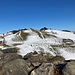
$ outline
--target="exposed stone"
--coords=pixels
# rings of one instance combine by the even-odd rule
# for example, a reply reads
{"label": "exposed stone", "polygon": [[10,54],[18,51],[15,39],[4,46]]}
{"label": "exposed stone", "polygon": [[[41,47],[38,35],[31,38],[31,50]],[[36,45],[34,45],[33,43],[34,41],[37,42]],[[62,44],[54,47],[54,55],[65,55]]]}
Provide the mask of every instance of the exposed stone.
{"label": "exposed stone", "polygon": [[54,58],[50,59],[50,61],[48,62],[55,64],[56,65],[60,64],[64,64],[65,63],[65,59],[61,56],[55,56]]}
{"label": "exposed stone", "polygon": [[62,75],[75,75],[75,60],[73,61],[72,59],[69,63],[68,61],[65,67],[64,67]]}
{"label": "exposed stone", "polygon": [[33,63],[37,62],[42,63],[47,62],[47,57],[43,56],[39,54],[35,56],[31,56],[28,60],[25,61]]}
{"label": "exposed stone", "polygon": [[34,54],[31,52],[29,53],[27,53],[24,57],[25,61],[26,60],[32,56]]}
{"label": "exposed stone", "polygon": [[3,64],[3,59],[2,61],[3,58],[3,54],[4,54],[1,50],[0,52],[0,70],[2,68]]}
{"label": "exposed stone", "polygon": [[1,51],[0,52],[0,61],[2,58],[4,53]]}
{"label": "exposed stone", "polygon": [[70,39],[63,39],[63,41],[64,43],[69,44],[69,45],[74,43],[74,41]]}
{"label": "exposed stone", "polygon": [[6,63],[16,59],[22,59],[22,56],[15,53],[6,53],[8,54],[4,54],[3,58],[3,62]]}
{"label": "exposed stone", "polygon": [[3,54],[2,58],[1,56],[0,65],[0,70],[4,65],[5,64],[12,61],[16,59],[22,59],[22,56],[15,53],[6,53],[8,54]]}
{"label": "exposed stone", "polygon": [[59,64],[55,66],[58,68],[58,69],[60,73],[60,75],[62,74],[62,71],[66,64],[67,63],[63,64]]}
{"label": "exposed stone", "polygon": [[30,75],[59,75],[59,72],[57,68],[54,68],[56,67],[52,64],[50,63],[42,63],[44,64],[40,64],[42,65],[32,71]]}
{"label": "exposed stone", "polygon": [[30,65],[27,63],[22,59],[17,59],[15,60],[14,60],[4,65],[2,69],[2,74],[5,75],[28,75],[29,71],[31,70],[28,66]]}
{"label": "exposed stone", "polygon": [[16,48],[6,48],[8,49],[3,49],[2,52],[5,53],[17,53],[18,49]]}
{"label": "exposed stone", "polygon": [[0,52],[0,57],[4,54],[1,50]]}
{"label": "exposed stone", "polygon": [[34,52],[27,53],[24,57],[25,61],[26,60],[29,58],[38,54],[35,50]]}

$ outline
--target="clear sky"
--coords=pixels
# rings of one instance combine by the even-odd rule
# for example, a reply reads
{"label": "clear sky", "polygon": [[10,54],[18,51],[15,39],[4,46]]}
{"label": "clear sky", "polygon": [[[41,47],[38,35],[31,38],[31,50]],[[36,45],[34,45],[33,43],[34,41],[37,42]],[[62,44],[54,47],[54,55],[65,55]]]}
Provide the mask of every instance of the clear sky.
{"label": "clear sky", "polygon": [[0,0],[0,33],[4,33],[9,31],[11,30],[25,28],[32,28],[39,29],[43,27],[46,27],[54,29],[60,29],[60,30],[62,29],[75,30],[75,0]]}

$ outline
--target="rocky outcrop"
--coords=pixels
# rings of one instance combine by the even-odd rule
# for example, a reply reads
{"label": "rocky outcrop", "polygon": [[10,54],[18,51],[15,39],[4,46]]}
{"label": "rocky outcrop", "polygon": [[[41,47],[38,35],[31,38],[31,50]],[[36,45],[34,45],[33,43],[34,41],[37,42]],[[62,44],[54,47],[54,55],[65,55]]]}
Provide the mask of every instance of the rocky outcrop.
{"label": "rocky outcrop", "polygon": [[22,59],[18,59],[14,60],[4,65],[2,69],[2,74],[5,75],[28,75],[29,69],[28,64]]}
{"label": "rocky outcrop", "polygon": [[35,50],[34,52],[27,53],[24,57],[25,61],[26,60],[35,55],[39,55],[38,54]]}
{"label": "rocky outcrop", "polygon": [[75,73],[75,61],[68,61],[66,62],[64,58],[60,56],[50,56],[45,53],[41,54],[36,53],[38,52],[35,52],[31,53],[33,52],[26,54],[23,58],[20,54],[19,56],[16,52],[13,52],[13,49],[11,49],[12,51],[9,50],[7,51],[2,52],[4,51],[0,51],[0,75],[74,75]]}
{"label": "rocky outcrop", "polygon": [[65,59],[61,56],[55,56],[55,57],[49,60],[49,62],[55,64],[53,65],[64,64],[65,63]]}
{"label": "rocky outcrop", "polygon": [[4,54],[1,56],[0,63],[0,70],[5,64],[17,59],[22,59],[22,56],[15,53],[6,53],[8,54]]}
{"label": "rocky outcrop", "polygon": [[22,56],[15,53],[6,53],[8,54],[4,54],[2,59],[3,61],[3,63],[7,63],[12,61],[16,59],[22,59]]}
{"label": "rocky outcrop", "polygon": [[4,54],[2,53],[4,52],[0,51],[0,57]]}
{"label": "rocky outcrop", "polygon": [[2,52],[5,53],[17,53],[18,49],[19,48],[6,48],[8,49],[3,49]]}
{"label": "rocky outcrop", "polygon": [[70,39],[63,39],[63,42],[69,45],[74,43],[74,41]]}
{"label": "rocky outcrop", "polygon": [[72,60],[68,62],[67,63],[63,70],[62,75],[75,75],[75,60]]}
{"label": "rocky outcrop", "polygon": [[[63,64],[65,63],[65,59],[61,56],[54,56],[56,57],[52,56],[49,56],[45,54],[33,54],[31,52],[29,57],[28,53],[25,57],[24,55],[24,59],[28,62],[32,62],[32,63],[36,62],[43,63],[53,63],[54,65]],[[28,55],[28,56],[27,57],[27,55]]]}
{"label": "rocky outcrop", "polygon": [[30,75],[60,75],[58,69],[56,69],[55,65],[54,65],[51,63],[44,63],[42,64],[37,68],[32,71]]}
{"label": "rocky outcrop", "polygon": [[36,55],[32,56],[25,61],[33,63],[37,62],[42,63],[46,63],[47,61],[47,57],[45,57],[39,54],[40,55]]}

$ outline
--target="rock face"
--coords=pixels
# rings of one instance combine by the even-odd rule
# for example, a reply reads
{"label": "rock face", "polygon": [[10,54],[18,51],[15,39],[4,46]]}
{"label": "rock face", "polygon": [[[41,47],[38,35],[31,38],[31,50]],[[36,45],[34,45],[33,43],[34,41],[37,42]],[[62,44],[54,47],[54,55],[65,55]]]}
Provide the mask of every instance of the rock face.
{"label": "rock face", "polygon": [[38,54],[35,50],[33,54],[32,52],[26,54],[24,57],[25,61],[26,60],[34,55]]}
{"label": "rock face", "polygon": [[73,44],[74,43],[73,40],[69,39],[63,39],[63,42],[67,44]]}
{"label": "rock face", "polygon": [[2,53],[4,52],[0,51],[0,57],[4,54]]}
{"label": "rock face", "polygon": [[32,56],[25,61],[29,62],[33,62],[31,63],[36,62],[42,63],[47,62],[47,57],[45,57],[39,54],[39,55]]}
{"label": "rock face", "polygon": [[28,69],[28,65],[24,60],[20,59],[15,59],[17,60],[14,60],[4,65],[2,69],[2,74],[5,75],[28,75],[29,70]]}
{"label": "rock face", "polygon": [[71,60],[72,61],[65,61],[65,59],[63,57],[59,56],[50,56],[46,54],[38,54],[37,52],[31,53],[33,52],[29,53],[23,57],[20,55],[19,55],[15,52],[8,50],[10,51],[3,51],[5,52],[1,51],[0,52],[0,75],[75,75],[75,61]]}
{"label": "rock face", "polygon": [[71,60],[73,61],[68,62],[64,68],[63,70],[63,74],[61,75],[75,75],[75,61]]}
{"label": "rock face", "polygon": [[1,51],[4,53],[17,53],[18,49],[16,48],[8,48]]}
{"label": "rock face", "polygon": [[55,64],[53,65],[64,64],[65,63],[65,59],[61,56],[55,56],[54,58],[50,59],[50,61],[48,62]]}
{"label": "rock face", "polygon": [[[32,55],[30,58],[30,56],[25,60],[28,62],[32,62],[33,64],[33,62],[46,63],[53,63],[54,65],[63,64],[65,63],[65,59],[63,57],[59,56],[54,56],[56,57],[52,56],[53,57],[46,55],[48,56],[44,56],[40,54],[36,54],[38,55]],[[24,59],[25,59],[25,58],[24,57]]]}
{"label": "rock face", "polygon": [[18,59],[22,59],[22,56],[15,53],[9,53],[2,55],[2,57],[0,61],[3,61],[3,63],[7,63],[13,60]]}
{"label": "rock face", "polygon": [[0,63],[0,71],[4,65],[14,60],[18,59],[22,59],[22,56],[19,55],[15,53],[6,53],[8,54],[4,54],[1,56]]}
{"label": "rock face", "polygon": [[30,75],[59,75],[59,73],[58,69],[56,69],[54,65],[50,63],[44,63],[42,64],[37,68],[32,71]]}
{"label": "rock face", "polygon": [[22,56],[15,53],[8,53],[3,55],[3,59],[2,59],[4,63],[4,64],[12,61],[13,60],[18,59],[22,59]]}

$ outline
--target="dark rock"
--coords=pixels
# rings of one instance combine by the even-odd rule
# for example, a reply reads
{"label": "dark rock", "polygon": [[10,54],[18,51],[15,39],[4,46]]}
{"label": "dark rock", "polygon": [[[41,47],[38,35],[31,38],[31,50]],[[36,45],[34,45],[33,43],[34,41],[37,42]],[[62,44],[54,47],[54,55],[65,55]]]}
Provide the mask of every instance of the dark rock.
{"label": "dark rock", "polygon": [[72,61],[68,62],[67,63],[62,72],[63,72],[62,75],[75,75],[75,60],[70,60]]}
{"label": "dark rock", "polygon": [[28,73],[30,70],[29,66],[28,68],[29,64],[27,63],[22,59],[17,59],[15,60],[14,60],[8,63],[3,66],[2,71],[3,75],[28,75]]}
{"label": "dark rock", "polygon": [[22,56],[15,53],[6,53],[8,54],[4,54],[1,58],[0,63],[0,69],[7,63],[12,61],[16,59],[22,59]]}
{"label": "dark rock", "polygon": [[25,61],[26,60],[34,55],[33,54],[32,52],[31,52],[29,53],[27,53],[24,57]]}
{"label": "dark rock", "polygon": [[0,70],[1,70],[4,64],[2,63],[4,63],[1,59],[0,62]]}
{"label": "dark rock", "polygon": [[0,57],[4,54],[1,50],[0,52]]}
{"label": "dark rock", "polygon": [[0,69],[1,69],[3,65],[3,61],[2,61],[4,53],[1,51],[0,52]]}
{"label": "dark rock", "polygon": [[61,30],[66,32],[70,32],[72,31],[66,30]]}
{"label": "dark rock", "polygon": [[38,54],[28,53],[28,54],[24,56],[24,58],[27,62],[36,63],[34,62],[45,63],[52,63],[56,65],[60,64],[64,64],[65,63],[65,59],[61,56],[54,56],[56,57],[52,56],[49,56],[45,54],[41,55],[43,54]]}
{"label": "dark rock", "polygon": [[44,63],[42,64],[37,68],[32,71],[30,75],[59,75],[59,71],[58,70],[53,64],[49,63]]}
{"label": "dark rock", "polygon": [[6,48],[8,49],[3,49],[2,52],[5,53],[17,53],[18,49],[16,48]]}
{"label": "dark rock", "polygon": [[63,42],[67,44],[73,44],[75,42],[73,40],[69,39],[63,39]]}
{"label": "dark rock", "polygon": [[33,55],[38,54],[35,50],[33,53]]}
{"label": "dark rock", "polygon": [[33,63],[37,62],[42,63],[47,62],[47,57],[40,55],[42,54],[39,54],[32,56],[25,61]]}
{"label": "dark rock", "polygon": [[64,64],[65,63],[65,59],[61,56],[55,56],[54,58],[50,59],[50,61],[48,62],[55,64],[53,65]]}
{"label": "dark rock", "polygon": [[15,53],[6,53],[8,54],[4,54],[3,59],[4,64],[5,63],[10,62],[13,60],[18,59],[22,59],[22,56]]}
{"label": "dark rock", "polygon": [[63,64],[60,64],[56,65],[56,66],[60,73],[60,75],[62,74],[62,71],[66,64],[67,63]]}
{"label": "dark rock", "polygon": [[40,31],[44,30],[48,30],[48,28],[44,27],[45,28],[41,28]]}
{"label": "dark rock", "polygon": [[27,53],[24,57],[25,61],[26,60],[29,58],[38,54],[35,50],[34,52]]}
{"label": "dark rock", "polygon": [[12,30],[14,31],[9,31],[12,32],[14,34],[18,32],[20,30]]}

